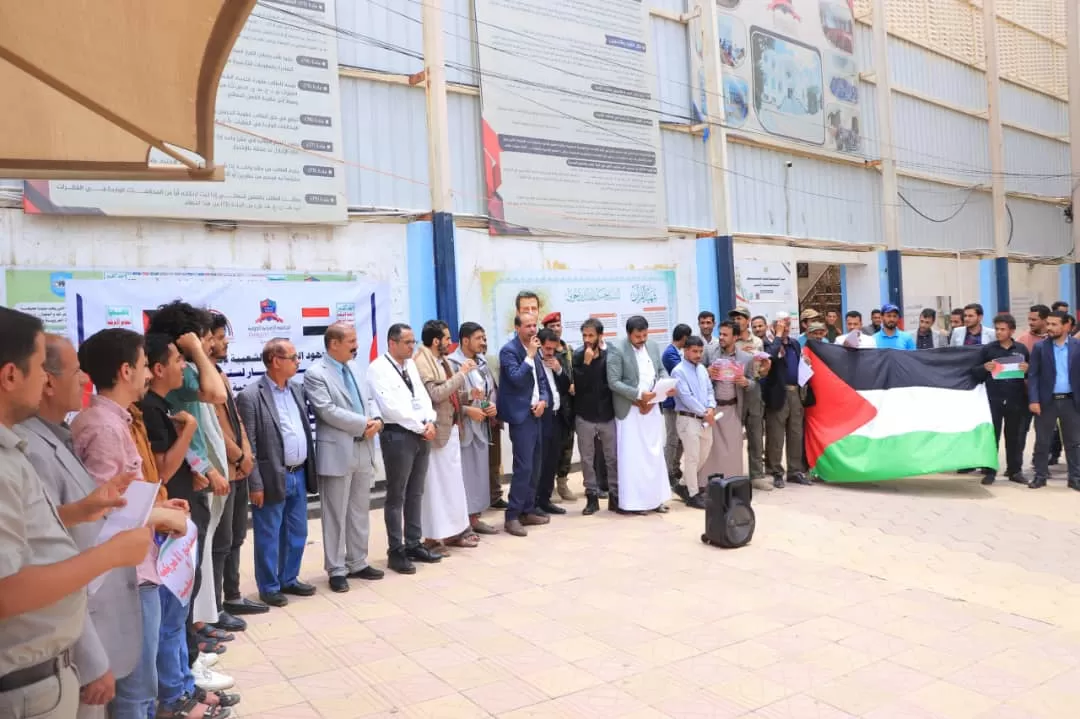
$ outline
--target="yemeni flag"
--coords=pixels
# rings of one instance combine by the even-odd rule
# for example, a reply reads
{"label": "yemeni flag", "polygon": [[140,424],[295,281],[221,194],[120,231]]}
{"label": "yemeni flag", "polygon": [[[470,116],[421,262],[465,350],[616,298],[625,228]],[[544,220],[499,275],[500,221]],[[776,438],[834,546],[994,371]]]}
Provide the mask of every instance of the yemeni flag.
{"label": "yemeni flag", "polygon": [[309,336],[324,336],[330,324],[330,309],[327,305],[320,307],[302,307],[301,313],[302,323],[302,335],[306,337]]}
{"label": "yemeni flag", "polygon": [[811,340],[803,354],[814,370],[809,382],[815,402],[806,409],[805,444],[808,464],[821,479],[832,482],[863,482],[895,479],[973,467],[998,468],[998,454],[985,387],[974,374],[980,363],[980,352],[970,347],[947,347],[930,350],[856,349]]}

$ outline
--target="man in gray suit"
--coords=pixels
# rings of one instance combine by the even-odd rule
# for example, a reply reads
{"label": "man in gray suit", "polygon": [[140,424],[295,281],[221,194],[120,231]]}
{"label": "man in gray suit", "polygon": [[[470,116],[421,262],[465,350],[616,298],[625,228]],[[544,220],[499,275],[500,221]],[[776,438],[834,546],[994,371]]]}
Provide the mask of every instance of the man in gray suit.
{"label": "man in gray suit", "polygon": [[[626,323],[627,339],[613,344],[607,360],[607,380],[613,395],[617,437],[617,465],[619,469],[618,496],[609,498],[611,508],[624,512],[669,511],[664,503],[671,493],[664,454],[665,436],[664,420],[658,403],[651,403],[657,397],[653,389],[658,379],[668,377],[656,344],[648,340],[648,322],[643,316],[631,316]],[[672,387],[665,396],[673,396],[676,391]]]}
{"label": "man in gray suit", "polygon": [[301,582],[298,578],[307,537],[307,493],[315,491],[316,452],[302,388],[291,380],[298,371],[298,355],[292,343],[283,338],[273,338],[265,344],[261,357],[267,373],[258,380],[246,386],[236,399],[238,411],[248,436],[255,462],[249,478],[249,498],[252,506],[255,576],[261,601],[272,606],[281,607],[288,605],[287,595],[308,596],[315,594],[315,586]]}
{"label": "man in gray suit", "polygon": [[317,465],[322,511],[322,528],[326,570],[329,576],[331,590],[344,593],[350,589],[346,577],[373,580],[382,579],[384,573],[368,564],[368,545],[370,529],[370,493],[376,470],[373,438],[383,427],[377,404],[362,396],[366,383],[358,377],[352,362],[357,354],[357,339],[355,327],[344,323],[335,323],[328,328],[324,336],[325,355],[305,370],[304,391],[316,417]]}
{"label": "man in gray suit", "polygon": [[[135,568],[119,568],[102,575],[100,587],[89,594],[88,615],[82,634],[74,647],[74,658],[82,684],[78,719],[104,718],[106,704],[115,696],[115,679],[122,679],[134,670],[142,650],[142,611]],[[83,388],[88,380],[80,368],[76,351],[67,339],[48,334],[46,344],[46,383],[38,414],[16,426],[15,431],[27,443],[26,454],[63,519],[65,505],[70,506],[82,501],[97,490],[98,486],[72,451],[71,434],[63,422],[67,414],[80,409]],[[96,545],[103,520],[67,526],[81,552]]]}

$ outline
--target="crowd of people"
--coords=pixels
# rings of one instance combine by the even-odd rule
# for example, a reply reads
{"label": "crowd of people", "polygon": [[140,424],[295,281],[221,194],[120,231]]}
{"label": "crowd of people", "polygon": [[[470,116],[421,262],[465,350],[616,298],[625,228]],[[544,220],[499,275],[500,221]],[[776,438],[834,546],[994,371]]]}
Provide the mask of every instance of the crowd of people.
{"label": "crowd of people", "polygon": [[[977,380],[985,381],[996,433],[1005,435],[1007,479],[1041,488],[1064,446],[1071,488],[1080,490],[1080,373],[1080,344],[1067,306],[1031,306],[1027,331],[1014,340],[1015,318],[1001,313],[986,327],[979,304],[952,311],[952,332],[937,329],[934,310],[923,310],[917,330],[905,332],[894,304],[873,311],[866,328],[858,311],[847,312],[843,329],[837,311],[765,318],[738,306],[721,322],[709,311],[699,313],[697,330],[679,323],[662,350],[643,316],[628,317],[621,337],[594,317],[583,321],[576,349],[565,341],[560,313],[541,315],[538,295],[524,290],[515,299],[514,332],[498,350],[498,373],[489,365],[487,332],[474,321],[460,325],[456,347],[446,322],[431,319],[419,330],[396,323],[387,330],[387,352],[360,369],[356,328],[339,322],[325,330],[325,353],[299,376],[300,354],[289,339],[271,338],[261,352],[265,372],[235,395],[219,364],[228,358],[228,319],[178,300],[157,309],[145,335],[125,329],[103,329],[76,347],[31,316],[0,306],[0,707],[0,711],[47,717],[227,718],[239,700],[231,678],[211,668],[246,620],[318,591],[299,577],[308,531],[307,496],[319,493],[324,567],[331,592],[348,592],[349,580],[378,581],[385,576],[369,559],[371,490],[380,456],[387,477],[384,516],[389,569],[405,576],[501,530],[483,518],[487,510],[501,510],[503,532],[519,538],[548,523],[577,498],[568,481],[574,444],[579,447],[587,516],[606,509],[624,516],[666,512],[672,495],[701,510],[710,476],[747,476],[760,492],[812,483],[803,453],[804,389],[800,376],[801,350],[809,341],[916,351],[952,345],[978,346]],[[157,556],[164,537],[185,534],[190,520],[197,533],[197,550],[190,602],[180,600],[157,573]],[[101,543],[103,517],[119,506],[133,481],[158,486],[148,526],[122,531]],[[240,554],[250,510],[258,600],[240,593]],[[511,481],[503,499],[501,435],[505,425],[512,449]],[[1036,434],[1033,479],[1022,473],[1023,450],[1033,417]],[[1016,354],[1023,376],[997,379],[995,364]],[[95,388],[87,407],[83,400],[88,382]],[[982,482],[993,483],[996,473],[985,468]]]}

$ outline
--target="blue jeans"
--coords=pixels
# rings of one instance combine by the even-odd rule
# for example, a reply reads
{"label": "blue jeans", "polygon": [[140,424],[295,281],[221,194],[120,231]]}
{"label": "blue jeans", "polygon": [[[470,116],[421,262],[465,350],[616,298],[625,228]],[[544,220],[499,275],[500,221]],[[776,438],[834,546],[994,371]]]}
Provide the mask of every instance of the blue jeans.
{"label": "blue jeans", "polygon": [[186,632],[186,624],[188,616],[188,607],[182,604],[168,588],[163,585],[159,588],[161,611],[160,636],[157,657],[157,695],[163,706],[171,706],[186,695],[194,692],[194,678],[190,669]]}
{"label": "blue jeans", "polygon": [[254,544],[255,577],[260,594],[272,594],[297,583],[308,532],[307,515],[306,473],[303,468],[285,475],[285,501],[252,508],[252,517]]}
{"label": "blue jeans", "polygon": [[157,585],[146,585],[138,587],[143,618],[142,634],[143,638],[140,658],[134,670],[125,677],[116,679],[115,697],[110,707],[112,719],[153,719],[158,688],[157,661],[161,620],[161,607],[159,597],[159,589]]}

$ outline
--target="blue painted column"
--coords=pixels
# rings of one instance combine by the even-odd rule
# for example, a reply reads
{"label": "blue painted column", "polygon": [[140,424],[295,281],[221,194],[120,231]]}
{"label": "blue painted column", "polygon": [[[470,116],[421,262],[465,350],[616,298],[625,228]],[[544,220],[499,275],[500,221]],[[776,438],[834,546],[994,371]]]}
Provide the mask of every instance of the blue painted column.
{"label": "blue painted column", "polygon": [[409,300],[409,322],[417,335],[427,320],[436,318],[438,314],[436,299],[436,274],[435,265],[432,260],[434,252],[433,223],[428,220],[408,223],[406,240],[407,262],[407,281]]}
{"label": "blue painted column", "polygon": [[996,273],[996,264],[997,258],[984,258],[979,260],[979,303],[983,306],[985,321],[988,322],[999,312]]}
{"label": "blue painted column", "polygon": [[[1077,275],[1080,275],[1080,263],[1066,263],[1059,266],[1059,288],[1057,297],[1053,299],[1060,299],[1069,303],[1070,310],[1075,310],[1076,306],[1075,301],[1076,294],[1075,289],[1077,285],[1076,281]],[[1054,300],[1051,300],[1044,303],[1050,306]]]}
{"label": "blue painted column", "polygon": [[736,305],[734,254],[733,250],[734,244],[732,236],[728,235],[724,235],[714,238],[715,248],[714,264],[716,269],[716,276],[718,292],[718,309],[717,316],[719,320],[725,320],[730,312],[735,309]]}
{"label": "blue painted column", "polygon": [[995,285],[997,313],[1011,312],[1011,301],[1009,277],[1009,262],[1007,257],[996,257],[994,260],[995,274]]}
{"label": "blue painted column", "polygon": [[455,245],[455,230],[452,214],[447,212],[434,212],[432,217],[433,235],[433,251],[436,307],[436,317],[448,323],[453,341],[457,340],[459,324]]}
{"label": "blue painted column", "polygon": [[880,265],[882,273],[882,304],[888,303],[895,304],[899,309],[902,317],[904,312],[902,266],[902,256],[900,250],[885,250]]}
{"label": "blue painted column", "polygon": [[719,296],[720,298],[717,270],[717,252],[716,247],[717,237],[705,237],[696,239],[695,252],[699,311],[711,311],[720,318]]}

